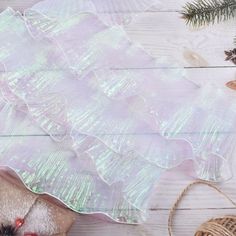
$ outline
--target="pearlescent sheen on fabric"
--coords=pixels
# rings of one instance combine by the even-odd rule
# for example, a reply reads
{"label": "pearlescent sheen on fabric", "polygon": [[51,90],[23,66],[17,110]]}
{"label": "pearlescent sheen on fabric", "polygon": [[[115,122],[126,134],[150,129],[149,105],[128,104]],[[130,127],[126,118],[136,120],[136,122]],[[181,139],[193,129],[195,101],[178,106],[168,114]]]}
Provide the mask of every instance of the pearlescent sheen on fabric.
{"label": "pearlescent sheen on fabric", "polygon": [[[235,106],[230,93],[210,85],[200,87],[185,78],[182,69],[176,64],[165,58],[154,58],[145,51],[142,46],[130,40],[122,26],[114,18],[117,9],[123,9],[125,14],[119,17],[125,17],[131,10],[130,6],[136,7],[137,12],[143,11],[156,1],[135,0],[125,1],[110,1],[110,5],[98,0],[88,1],[65,1],[47,0],[38,3],[30,9],[25,10],[24,16],[9,8],[0,14],[0,39],[1,43],[0,62],[6,71],[0,81],[1,91],[0,110],[1,131],[11,137],[0,145],[1,155],[0,164],[14,170],[28,188],[37,193],[47,193],[57,198],[76,212],[87,214],[102,213],[118,222],[127,223],[139,223],[145,220],[150,198],[162,174],[166,170],[177,166],[186,160],[193,160],[198,178],[216,181],[230,178],[231,174],[230,166],[235,140],[233,132],[236,126]],[[44,136],[14,136],[33,129],[40,129]],[[110,12],[108,21],[100,14],[106,10]],[[194,133],[194,129],[202,131]]]}

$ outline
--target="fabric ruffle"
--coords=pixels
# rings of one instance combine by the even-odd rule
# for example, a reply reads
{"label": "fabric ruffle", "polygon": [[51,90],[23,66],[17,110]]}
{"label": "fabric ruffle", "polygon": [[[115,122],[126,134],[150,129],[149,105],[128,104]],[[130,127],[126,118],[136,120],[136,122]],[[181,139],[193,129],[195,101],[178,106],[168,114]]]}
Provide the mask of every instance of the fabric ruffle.
{"label": "fabric ruffle", "polygon": [[136,15],[137,13],[142,12],[147,10],[151,7],[161,2],[158,0],[111,0],[107,1],[101,0],[81,0],[79,1],[75,0],[45,0],[35,4],[31,9],[34,10],[50,17],[59,19],[63,20],[69,18],[73,15],[83,12],[89,12],[98,15],[103,22],[108,25],[112,25],[116,24],[123,25],[129,24]]}
{"label": "fabric ruffle", "polygon": [[[139,45],[132,42],[121,27],[116,25],[108,26],[92,13],[79,13],[87,7],[94,6],[104,8],[100,1],[80,2],[82,7],[71,8],[73,1],[68,2],[47,0],[35,5],[32,9],[26,10],[23,17],[9,8],[0,15],[0,38],[1,42],[0,61],[4,66],[5,73],[0,81],[2,97],[0,118],[2,130],[10,131],[11,139],[0,146],[1,154],[0,165],[7,166],[15,171],[29,189],[38,193],[47,193],[59,199],[73,210],[83,213],[102,213],[119,222],[128,223],[138,223],[145,220],[149,199],[163,172],[180,164],[185,160],[192,159],[196,166],[196,173],[202,178],[215,181],[228,178],[230,172],[228,163],[233,153],[234,135],[227,135],[234,128],[235,110],[227,92],[211,87],[201,88],[184,78],[182,71],[165,60],[153,58]],[[45,132],[46,137],[22,137],[18,140],[14,136],[21,127],[30,127],[31,122]],[[142,10],[150,4],[146,1],[136,1]],[[115,12],[115,7],[125,2],[116,3],[112,1],[111,12]],[[210,93],[215,95],[210,101],[206,101]],[[192,134],[194,128],[201,133]],[[68,8],[62,8],[62,4],[67,4]],[[228,105],[227,113],[222,110]],[[151,70],[156,67],[162,68],[159,70]],[[139,71],[140,67],[147,69]],[[21,59],[18,55],[24,55]]]}
{"label": "fabric ruffle", "polygon": [[[79,77],[70,71],[65,72],[61,76],[59,71],[55,76],[50,77],[50,74],[33,71],[29,74],[20,78],[13,73],[10,77],[8,74],[6,79],[12,92],[21,98],[27,105],[30,113],[39,124],[41,119],[52,118],[54,114],[57,119],[66,120],[67,124],[73,130],[77,129],[81,133],[97,137],[118,152],[125,153],[133,149],[133,147],[127,150],[127,143],[133,143],[135,142],[120,134],[158,133],[160,124],[164,118],[160,119],[161,115],[169,117],[173,111],[166,109],[171,101],[166,104],[162,98],[172,96],[178,98],[175,102],[180,105],[183,102],[178,97],[184,90],[189,93],[195,91],[197,87],[192,83],[181,78],[179,74],[174,74],[164,71],[162,74],[148,71],[141,74],[137,71],[130,71],[122,72],[108,68],[101,72],[105,69],[98,69],[88,75],[84,71],[85,76]],[[127,57],[123,55],[124,60],[133,61],[135,57],[143,58],[146,63],[149,61],[152,66],[156,61],[152,57],[147,54],[143,57],[145,53],[142,49],[136,48],[125,37],[121,42],[126,40],[130,48],[135,49]],[[126,91],[122,88],[113,86],[113,92],[123,91],[123,97],[110,96],[110,92],[103,86],[110,86],[111,79],[115,85],[126,82],[130,84]],[[104,134],[117,134],[121,136],[118,141],[100,138]],[[34,57],[29,58],[28,64],[37,59],[37,52]],[[77,58],[80,51],[74,50],[74,57]],[[42,67],[49,65],[46,60],[42,60],[45,64],[42,63]],[[152,100],[158,101],[158,104],[151,105]],[[45,89],[45,83],[47,87],[47,93],[41,94]],[[62,98],[63,98],[71,103],[66,105]],[[59,116],[64,110],[64,119]],[[156,93],[149,94],[151,89]],[[87,49],[83,55],[89,54]],[[48,124],[47,120],[40,122]],[[45,53],[45,58],[50,51]],[[26,91],[28,87],[32,91]],[[58,110],[55,113],[52,108]],[[53,114],[47,114],[50,110]],[[158,111],[163,110],[160,115]],[[47,132],[52,136],[50,130]],[[75,38],[71,33],[71,38]],[[176,79],[171,77],[176,75]],[[141,86],[145,82],[146,86]],[[106,27],[104,31],[108,31]],[[85,48],[93,48],[89,46]],[[53,78],[57,76],[57,80]],[[43,127],[43,123],[39,126]],[[58,108],[59,104],[62,107]],[[147,154],[143,153],[144,157]],[[44,50],[39,48],[40,51]]]}
{"label": "fabric ruffle", "polygon": [[[101,213],[105,214],[116,221],[126,223],[138,223],[146,219],[146,208],[154,187],[160,176],[163,170],[143,159],[130,153],[130,156],[123,156],[106,147],[102,144],[99,146],[98,140],[90,141],[92,145],[88,146],[88,140],[92,138],[85,135],[80,135],[80,139],[82,143],[86,143],[87,148],[76,154],[71,148],[70,139],[63,143],[50,140],[48,136],[30,136],[15,137],[14,134],[32,125],[31,117],[20,111],[12,104],[3,101],[1,104],[2,110],[0,111],[12,119],[10,125],[18,124],[11,133],[12,137],[8,136],[2,140],[0,150],[1,152],[0,165],[13,169],[28,188],[37,193],[47,193],[57,198],[73,210],[86,214],[95,213]],[[105,158],[110,156],[113,159]]]}
{"label": "fabric ruffle", "polygon": [[[54,47],[54,42],[46,39],[35,40],[28,35],[22,17],[18,14],[9,9],[5,13],[5,24],[9,24],[2,36],[7,43],[7,38],[18,37],[17,41],[3,46],[6,52],[8,48],[16,48],[2,56],[1,61],[4,65],[6,72],[3,81],[2,93],[6,101],[4,114],[10,116],[5,108],[16,104],[15,110],[20,106],[19,112],[29,115],[29,119],[33,120],[59,144],[53,142],[49,149],[46,149],[48,141],[32,141],[36,138],[22,138],[21,142],[14,140],[14,135],[2,152],[1,165],[7,166],[13,169],[30,189],[38,193],[45,192],[56,197],[75,210],[83,213],[102,212],[115,220],[130,223],[136,223],[144,219],[146,206],[151,193],[163,170],[159,167],[130,148],[124,148],[129,140],[123,134],[119,144],[113,147],[104,141],[108,138],[102,138],[102,133],[136,133],[149,125],[133,114],[132,103],[127,107],[130,96],[117,100],[111,101],[102,88],[97,89],[93,79],[97,83],[95,75],[90,73],[78,79],[74,69],[63,71],[65,63],[64,56],[57,55],[58,47]],[[27,45],[31,45],[27,49],[27,53],[23,60],[17,61],[17,56],[23,53]],[[72,137],[73,145],[62,151],[61,146],[71,142],[70,137]],[[58,70],[54,74],[44,69]],[[11,121],[17,123],[17,118],[13,115]],[[86,169],[80,173],[80,165]],[[62,178],[64,185],[60,185]],[[70,159],[76,162],[71,164]],[[16,32],[8,29],[14,28]],[[138,97],[136,93],[131,96]],[[77,133],[77,127],[81,129]],[[48,60],[53,60],[52,64]],[[115,126],[118,121],[119,125]]]}
{"label": "fabric ruffle", "polygon": [[[98,74],[103,71],[92,72],[99,66],[93,67],[78,78],[78,70],[72,66],[64,71],[64,66],[68,64],[64,59],[64,53],[58,54],[58,48],[62,49],[62,42],[60,46],[59,41],[43,38],[36,40],[29,35],[24,21],[20,15],[8,9],[5,13],[4,21],[9,17],[8,26],[1,37],[18,37],[18,41],[2,46],[6,49],[15,47],[14,51],[7,53],[2,58],[6,71],[3,81],[6,89],[5,96],[7,103],[11,103],[14,95],[14,103],[22,104],[20,111],[26,114],[59,144],[54,143],[58,149],[51,153],[43,148],[46,144],[31,144],[32,137],[23,139],[22,144],[12,142],[10,147],[3,152],[2,164],[10,167],[15,170],[29,188],[37,192],[45,192],[58,198],[73,209],[82,213],[97,212],[100,206],[89,206],[86,202],[80,208],[76,203],[88,197],[83,191],[77,189],[79,184],[70,180],[74,178],[80,181],[84,180],[75,164],[65,166],[61,161],[67,163],[66,153],[70,152],[74,159],[88,161],[93,168],[93,172],[88,174],[93,179],[96,172],[96,180],[91,180],[94,186],[99,179],[97,190],[92,189],[89,194],[99,194],[102,198],[109,199],[110,205],[105,206],[103,212],[115,220],[123,222],[136,223],[143,219],[148,200],[154,187],[163,171],[162,167],[167,168],[173,165],[171,159],[177,160],[175,146],[166,156],[167,161],[161,161],[166,149],[167,141],[161,136],[156,134],[158,127],[158,117],[152,116],[157,120],[156,125],[150,126],[148,120],[143,119],[140,112],[140,102],[144,109],[150,109],[147,102],[143,103],[143,97],[148,89],[135,91],[132,86],[119,98],[108,94],[104,86],[100,86],[100,80]],[[124,36],[124,31],[117,28],[123,37],[120,42],[126,41],[126,47],[131,49],[126,61],[133,59],[139,54],[144,55],[144,63],[155,61],[141,49],[135,47]],[[25,45],[30,45],[29,51],[23,60],[17,61],[17,56],[27,49]],[[60,146],[72,141],[70,151],[60,151]],[[139,134],[144,132],[155,134],[149,141]],[[82,48],[85,56],[94,48],[90,45],[85,41],[88,46]],[[21,161],[32,163],[33,170],[23,168]],[[115,32],[103,26],[100,31],[104,31],[104,37]],[[63,186],[57,187],[61,179],[70,179],[66,182],[67,190]],[[49,163],[58,163],[55,168],[62,168],[57,174]],[[170,84],[163,79],[159,92]],[[111,199],[114,191],[123,200]],[[74,196],[69,189],[76,189],[81,194]],[[152,150],[140,144],[145,139],[148,147],[152,146]],[[104,194],[103,189],[105,185],[111,193]],[[161,76],[154,73],[149,79],[150,83],[153,78]],[[195,85],[187,81],[189,88],[195,89]],[[137,209],[131,214],[125,212],[131,208]],[[75,205],[70,204],[71,198],[75,199]],[[109,134],[116,134],[116,137],[108,138]],[[106,209],[113,209],[114,213],[106,212]],[[141,76],[138,87],[144,82]],[[96,57],[92,66],[101,58]],[[106,73],[111,72],[107,63]],[[80,51],[74,50],[74,58]],[[10,28],[21,31],[13,33]],[[155,147],[155,142],[160,140],[158,147]],[[82,186],[92,185],[88,181]],[[100,45],[101,40],[94,39]],[[123,207],[117,211],[114,207],[117,207]],[[40,150],[32,155],[33,150]],[[102,202],[101,198],[93,201]],[[113,50],[111,47],[105,54]],[[8,157],[14,155],[14,160]],[[94,20],[95,16],[88,16]],[[71,34],[75,38],[80,36]],[[179,84],[183,82],[178,78]],[[70,58],[69,53],[65,58]],[[57,72],[52,73],[49,69]],[[129,83],[132,84],[132,77]],[[89,164],[82,164],[86,167]],[[53,59],[53,63],[48,62]],[[140,146],[139,150],[134,150]]]}
{"label": "fabric ruffle", "polygon": [[235,95],[226,89],[220,89],[215,86],[207,85],[200,89],[199,93],[196,97],[193,102],[190,102],[184,106],[172,116],[171,120],[166,121],[162,128],[162,134],[172,140],[181,139],[185,141],[187,146],[191,147],[196,166],[196,170],[199,177],[206,180],[217,181],[227,180],[232,177],[231,162],[232,157],[235,151],[236,138],[235,134],[236,122],[236,116]]}

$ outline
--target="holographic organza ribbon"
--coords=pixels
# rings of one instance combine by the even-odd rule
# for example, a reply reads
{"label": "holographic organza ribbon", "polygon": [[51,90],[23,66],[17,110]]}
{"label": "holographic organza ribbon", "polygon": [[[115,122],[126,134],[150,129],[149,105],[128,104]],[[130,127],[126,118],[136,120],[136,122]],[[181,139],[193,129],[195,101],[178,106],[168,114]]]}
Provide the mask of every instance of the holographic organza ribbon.
{"label": "holographic organza ribbon", "polygon": [[[235,107],[229,93],[215,88],[210,85],[202,88],[184,78],[183,71],[167,60],[154,58],[139,45],[130,40],[123,29],[114,18],[116,9],[127,9],[125,16],[130,10],[129,6],[135,6],[138,12],[143,10],[156,1],[110,1],[107,5],[102,1],[67,1],[45,0],[25,11],[23,16],[9,8],[0,14],[0,62],[5,72],[0,81],[1,89],[0,117],[2,133],[7,135],[7,139],[0,146],[1,154],[0,165],[9,167],[15,171],[29,189],[38,193],[47,193],[57,198],[72,209],[81,213],[103,213],[118,222],[129,223],[139,223],[145,220],[148,203],[154,189],[164,171],[180,164],[185,160],[192,159],[197,167],[196,172],[201,178],[217,181],[228,178],[230,174],[229,163],[233,152],[232,148],[235,140],[234,135],[227,135],[235,127]],[[40,127],[44,132],[44,136],[15,136],[32,127]],[[106,10],[112,13],[104,19],[101,13]],[[216,95],[207,103],[208,93]],[[227,104],[227,112],[219,114]],[[194,126],[199,133],[192,134]]]}
{"label": "holographic organza ribbon", "polygon": [[34,5],[31,9],[50,17],[62,20],[69,18],[74,15],[81,13],[87,12],[95,14],[99,16],[100,20],[104,22],[104,24],[111,25],[124,25],[128,24],[135,18],[138,13],[143,12],[147,10],[152,6],[160,4],[160,0],[118,0],[120,1],[114,0],[79,0],[80,1],[74,0],[44,0]]}

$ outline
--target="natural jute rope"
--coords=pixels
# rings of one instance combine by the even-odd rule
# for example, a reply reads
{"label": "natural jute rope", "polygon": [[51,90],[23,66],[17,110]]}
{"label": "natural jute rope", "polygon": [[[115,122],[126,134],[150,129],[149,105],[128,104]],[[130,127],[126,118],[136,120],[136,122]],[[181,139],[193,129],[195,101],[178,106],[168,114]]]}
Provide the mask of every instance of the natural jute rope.
{"label": "natural jute rope", "polygon": [[[228,215],[230,216],[224,216],[226,217],[212,219],[204,223],[200,226],[195,234],[195,236],[236,236],[236,216],[232,216]],[[199,180],[192,183],[187,186],[182,192],[171,209],[170,212],[168,222],[168,228],[169,236],[172,236],[172,224],[174,215],[178,205],[186,193],[192,186],[201,184],[209,186],[209,187],[214,189],[231,203],[236,207],[236,203],[216,186],[208,182]]]}

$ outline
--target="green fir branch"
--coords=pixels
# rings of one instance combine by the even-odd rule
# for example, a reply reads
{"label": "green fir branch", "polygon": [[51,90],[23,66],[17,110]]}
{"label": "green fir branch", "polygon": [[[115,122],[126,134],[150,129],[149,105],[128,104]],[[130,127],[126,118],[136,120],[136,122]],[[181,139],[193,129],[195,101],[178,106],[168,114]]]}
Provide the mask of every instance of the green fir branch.
{"label": "green fir branch", "polygon": [[191,3],[187,3],[184,7],[182,12],[181,12],[183,17],[186,21],[186,23],[195,27],[203,26],[204,25],[213,24],[216,22],[224,21],[232,18],[236,17],[236,0],[196,0],[195,2]]}

